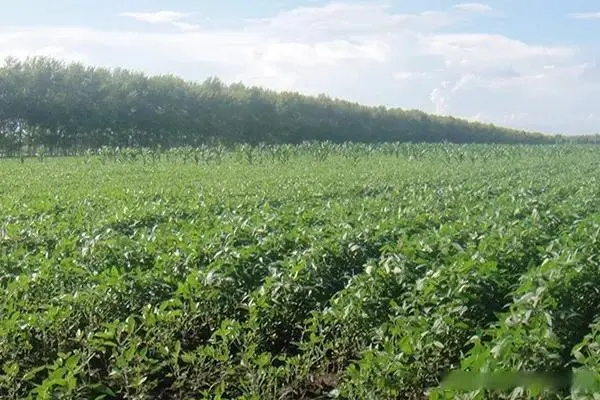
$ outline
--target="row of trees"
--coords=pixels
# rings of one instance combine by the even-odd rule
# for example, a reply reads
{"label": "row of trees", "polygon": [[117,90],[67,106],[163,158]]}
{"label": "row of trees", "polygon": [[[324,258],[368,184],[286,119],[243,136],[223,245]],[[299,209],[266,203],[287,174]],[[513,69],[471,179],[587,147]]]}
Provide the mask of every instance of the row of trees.
{"label": "row of trees", "polygon": [[87,66],[77,63],[67,64],[51,58],[33,58],[25,61],[10,59],[0,68],[0,148],[9,153],[37,146],[43,146],[51,151],[82,148],[98,148],[102,146],[155,146],[170,147],[201,144],[217,140],[222,143],[296,143],[315,140],[370,142],[399,141],[428,142],[448,141],[458,143],[476,142],[513,143],[541,143],[556,142],[557,137],[500,128],[490,125],[469,122],[449,117],[430,116],[422,112],[364,106],[323,96],[311,97],[289,92],[278,93],[240,84],[227,85],[213,77],[201,83],[188,82],[174,76],[146,76],[142,73],[121,69],[112,70]]}

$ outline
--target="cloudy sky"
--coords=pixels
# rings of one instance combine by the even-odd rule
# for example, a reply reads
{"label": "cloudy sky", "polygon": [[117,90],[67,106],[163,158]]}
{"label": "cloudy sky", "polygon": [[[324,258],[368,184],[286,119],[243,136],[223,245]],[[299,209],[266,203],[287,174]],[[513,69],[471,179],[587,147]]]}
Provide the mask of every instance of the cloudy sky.
{"label": "cloudy sky", "polygon": [[486,0],[482,3],[441,0],[402,1],[244,0],[127,0],[98,2],[75,0],[0,0],[0,57],[46,55],[103,66],[124,66],[152,74],[173,73],[192,80],[203,80],[209,76],[282,90],[294,90],[309,94],[323,93],[368,104],[421,109],[427,112],[451,115],[525,129],[565,134],[600,132],[600,68],[597,64],[600,53],[600,3],[596,0]]}

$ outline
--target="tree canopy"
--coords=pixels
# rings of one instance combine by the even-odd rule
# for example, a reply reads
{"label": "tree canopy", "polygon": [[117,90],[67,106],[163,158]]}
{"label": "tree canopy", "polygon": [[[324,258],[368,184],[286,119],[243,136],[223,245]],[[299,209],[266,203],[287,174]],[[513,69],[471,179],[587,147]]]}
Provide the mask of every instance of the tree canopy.
{"label": "tree canopy", "polygon": [[75,63],[68,64],[54,59],[41,57],[23,61],[8,59],[0,69],[0,147],[5,152],[16,151],[25,147],[45,146],[49,149],[97,148],[103,146],[153,146],[170,147],[207,143],[218,141],[222,143],[293,143],[328,140],[334,142],[354,141],[367,143],[393,141],[408,142],[500,143],[554,143],[561,137],[501,128],[490,124],[474,123],[454,118],[429,115],[421,111],[370,107],[321,95],[316,97],[290,92],[277,92],[238,83],[228,85],[216,78],[210,78],[201,83],[189,82],[175,76],[151,76],[124,69],[106,69]]}

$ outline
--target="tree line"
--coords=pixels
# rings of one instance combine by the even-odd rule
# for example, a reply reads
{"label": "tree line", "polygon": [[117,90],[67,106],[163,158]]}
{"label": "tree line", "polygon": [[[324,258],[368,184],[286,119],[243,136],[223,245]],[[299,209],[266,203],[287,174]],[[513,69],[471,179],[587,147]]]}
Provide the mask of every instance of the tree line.
{"label": "tree line", "polygon": [[394,141],[407,142],[502,143],[554,143],[565,138],[497,127],[490,124],[474,123],[454,118],[429,115],[421,111],[370,107],[321,95],[316,97],[292,92],[278,92],[236,83],[228,85],[216,78],[210,78],[201,83],[189,82],[173,75],[153,76],[120,68],[109,69],[64,62],[51,58],[38,57],[25,60],[7,59],[0,68],[0,148],[5,155],[42,146],[52,153],[70,149],[85,149],[106,146],[161,147],[194,146],[215,142],[226,144],[239,143],[288,143],[293,144],[307,141],[358,142],[369,143]]}

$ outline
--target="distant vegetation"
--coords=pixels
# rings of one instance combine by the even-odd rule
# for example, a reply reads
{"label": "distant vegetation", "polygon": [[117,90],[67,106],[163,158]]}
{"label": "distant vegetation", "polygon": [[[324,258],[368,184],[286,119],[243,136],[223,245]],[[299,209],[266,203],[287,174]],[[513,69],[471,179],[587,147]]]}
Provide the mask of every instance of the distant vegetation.
{"label": "distant vegetation", "polygon": [[[68,64],[50,58],[34,58],[24,61],[9,59],[0,69],[0,148],[4,155],[12,155],[44,146],[52,155],[68,150],[106,147],[164,147],[197,146],[208,143],[291,144],[307,141],[356,142],[391,142],[518,143],[538,144],[564,141],[563,137],[529,133],[446,117],[432,116],[419,111],[369,107],[324,96],[311,97],[289,92],[279,93],[237,83],[228,85],[213,77],[201,83],[189,82],[174,76],[147,76],[141,73],[120,69],[112,70],[87,66],[78,63]],[[595,141],[597,137],[585,139]]]}

